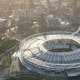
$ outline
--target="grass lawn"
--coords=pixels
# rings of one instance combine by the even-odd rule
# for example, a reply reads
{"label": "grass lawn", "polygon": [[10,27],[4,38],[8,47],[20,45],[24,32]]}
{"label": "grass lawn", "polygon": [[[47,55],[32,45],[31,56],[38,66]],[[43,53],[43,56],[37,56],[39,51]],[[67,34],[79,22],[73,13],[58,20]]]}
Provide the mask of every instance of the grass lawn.
{"label": "grass lawn", "polygon": [[19,42],[17,42],[11,50],[7,51],[6,50],[4,55],[0,57],[1,64],[0,65],[0,69],[1,69],[7,66],[11,61],[11,56],[14,52],[14,51],[19,44]]}

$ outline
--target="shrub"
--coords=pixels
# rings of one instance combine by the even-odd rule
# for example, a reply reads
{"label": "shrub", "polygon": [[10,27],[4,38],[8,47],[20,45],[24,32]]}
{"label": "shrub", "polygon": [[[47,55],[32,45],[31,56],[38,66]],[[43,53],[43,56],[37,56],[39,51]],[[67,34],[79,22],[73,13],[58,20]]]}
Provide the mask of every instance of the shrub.
{"label": "shrub", "polygon": [[5,80],[17,80],[16,76],[14,75],[12,75],[10,76]]}

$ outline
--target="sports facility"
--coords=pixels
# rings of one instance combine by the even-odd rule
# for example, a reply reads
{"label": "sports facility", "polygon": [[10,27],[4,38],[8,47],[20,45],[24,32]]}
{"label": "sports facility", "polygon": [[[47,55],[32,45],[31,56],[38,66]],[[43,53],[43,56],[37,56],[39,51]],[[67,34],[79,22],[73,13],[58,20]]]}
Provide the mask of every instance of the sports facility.
{"label": "sports facility", "polygon": [[76,36],[69,35],[71,34],[67,32],[64,35],[64,32],[52,31],[51,32],[47,32],[36,34],[35,34],[24,39],[21,43],[19,47],[20,53],[20,54],[19,58],[23,66],[24,66],[28,69],[36,72],[45,74],[46,72],[46,74],[50,73],[52,74],[59,73],[63,74],[65,71],[68,76],[75,76],[80,74],[80,72],[78,72],[80,69],[79,70],[80,64],[80,37]]}

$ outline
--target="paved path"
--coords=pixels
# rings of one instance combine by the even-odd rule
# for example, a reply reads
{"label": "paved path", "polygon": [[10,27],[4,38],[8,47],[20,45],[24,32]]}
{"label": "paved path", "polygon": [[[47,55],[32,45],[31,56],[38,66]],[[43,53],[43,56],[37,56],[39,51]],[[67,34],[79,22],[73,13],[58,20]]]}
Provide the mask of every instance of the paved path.
{"label": "paved path", "polygon": [[18,70],[17,71],[25,72],[24,73],[28,71],[25,67],[24,68],[20,62],[18,57],[12,57],[12,61],[9,65],[4,68],[0,70],[0,78],[2,78],[7,74],[10,72]]}
{"label": "paved path", "polygon": [[80,26],[77,31],[74,32],[70,35],[74,35],[80,32]]}

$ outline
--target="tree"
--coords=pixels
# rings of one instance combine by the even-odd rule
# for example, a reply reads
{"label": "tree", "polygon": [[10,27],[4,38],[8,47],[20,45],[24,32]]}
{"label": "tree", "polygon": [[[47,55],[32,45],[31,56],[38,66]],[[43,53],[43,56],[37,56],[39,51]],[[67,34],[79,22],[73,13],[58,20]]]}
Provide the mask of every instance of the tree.
{"label": "tree", "polygon": [[15,75],[10,75],[12,76],[10,76],[5,80],[18,80]]}

